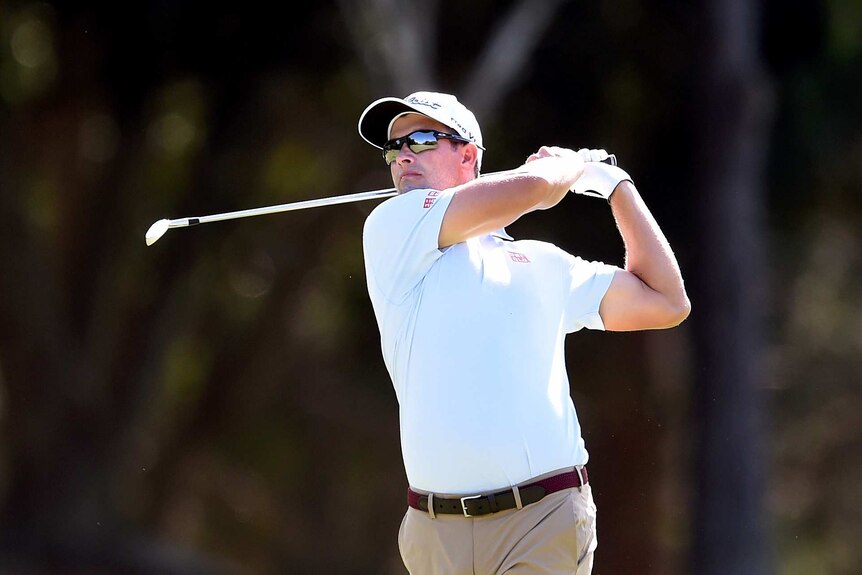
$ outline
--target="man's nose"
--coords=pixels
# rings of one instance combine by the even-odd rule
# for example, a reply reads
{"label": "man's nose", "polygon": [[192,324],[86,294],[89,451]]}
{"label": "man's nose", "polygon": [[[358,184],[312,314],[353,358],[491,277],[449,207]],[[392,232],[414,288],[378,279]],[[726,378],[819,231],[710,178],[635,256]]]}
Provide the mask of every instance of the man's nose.
{"label": "man's nose", "polygon": [[407,162],[412,162],[415,156],[414,152],[410,149],[408,143],[405,142],[401,147],[397,156],[396,161],[400,163]]}

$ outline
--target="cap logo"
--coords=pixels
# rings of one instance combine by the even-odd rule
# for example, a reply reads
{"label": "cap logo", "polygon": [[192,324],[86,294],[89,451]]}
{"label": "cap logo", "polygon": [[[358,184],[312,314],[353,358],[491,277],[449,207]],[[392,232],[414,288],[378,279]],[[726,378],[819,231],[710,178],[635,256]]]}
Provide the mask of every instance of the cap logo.
{"label": "cap logo", "polygon": [[430,107],[433,109],[439,109],[441,106],[441,104],[430,100],[418,98],[414,96],[408,99],[407,102],[421,105]]}
{"label": "cap logo", "polygon": [[[443,107],[443,104],[430,99],[420,98],[415,96],[411,96],[405,100],[407,103],[426,106],[434,110],[437,110]],[[456,118],[449,114],[450,118],[450,126],[456,129],[465,137],[474,143],[477,140],[473,133],[459,122]]]}

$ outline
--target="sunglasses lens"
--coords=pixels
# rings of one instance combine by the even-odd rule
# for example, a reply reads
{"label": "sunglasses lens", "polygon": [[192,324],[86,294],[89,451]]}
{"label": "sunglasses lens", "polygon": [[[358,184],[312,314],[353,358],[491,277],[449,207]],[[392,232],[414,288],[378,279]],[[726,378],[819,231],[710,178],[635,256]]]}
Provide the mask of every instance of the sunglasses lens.
{"label": "sunglasses lens", "polygon": [[415,153],[420,153],[427,150],[436,148],[438,144],[438,140],[435,134],[430,132],[416,132],[408,136],[408,145],[411,151]]}
{"label": "sunglasses lens", "polygon": [[396,160],[405,142],[413,153],[420,153],[428,150],[435,149],[438,145],[438,139],[434,132],[428,131],[417,131],[401,138],[391,140],[383,145],[383,153],[386,163],[390,164]]}
{"label": "sunglasses lens", "polygon": [[383,153],[386,164],[388,165],[392,163],[396,160],[399,153],[399,149],[384,149]]}

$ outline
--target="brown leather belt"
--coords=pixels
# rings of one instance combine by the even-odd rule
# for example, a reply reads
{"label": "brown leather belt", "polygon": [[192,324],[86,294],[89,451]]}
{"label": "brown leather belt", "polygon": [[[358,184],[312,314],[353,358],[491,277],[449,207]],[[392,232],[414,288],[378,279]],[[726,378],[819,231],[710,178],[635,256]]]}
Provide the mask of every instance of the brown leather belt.
{"label": "brown leather belt", "polygon": [[[480,516],[518,507],[514,488],[489,494],[484,494],[453,498],[432,497],[434,514],[455,514],[467,517]],[[587,470],[585,466],[573,471],[563,473],[550,477],[519,487],[517,491],[520,497],[522,507],[539,501],[547,495],[564,489],[583,486],[588,483]],[[429,496],[415,492],[408,487],[408,504],[415,509],[428,512],[428,504]]]}

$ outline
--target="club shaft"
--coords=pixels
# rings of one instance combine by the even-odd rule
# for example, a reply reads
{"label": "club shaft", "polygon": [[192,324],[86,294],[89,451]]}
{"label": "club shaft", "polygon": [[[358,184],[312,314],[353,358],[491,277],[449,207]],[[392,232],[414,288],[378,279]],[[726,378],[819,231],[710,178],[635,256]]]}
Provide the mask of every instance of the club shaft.
{"label": "club shaft", "polygon": [[181,218],[170,221],[169,227],[174,228],[226,220],[312,208],[394,196],[398,192],[393,188],[384,189],[301,201],[271,206],[236,211],[196,217]]}
{"label": "club shaft", "polygon": [[[291,211],[374,199],[391,197],[397,195],[396,188],[388,188],[378,190],[348,194],[339,196],[306,200],[277,205],[236,211],[196,217],[183,218],[170,220],[168,228],[186,227],[200,224],[226,220]],[[603,161],[616,166],[616,158],[613,154]]]}

